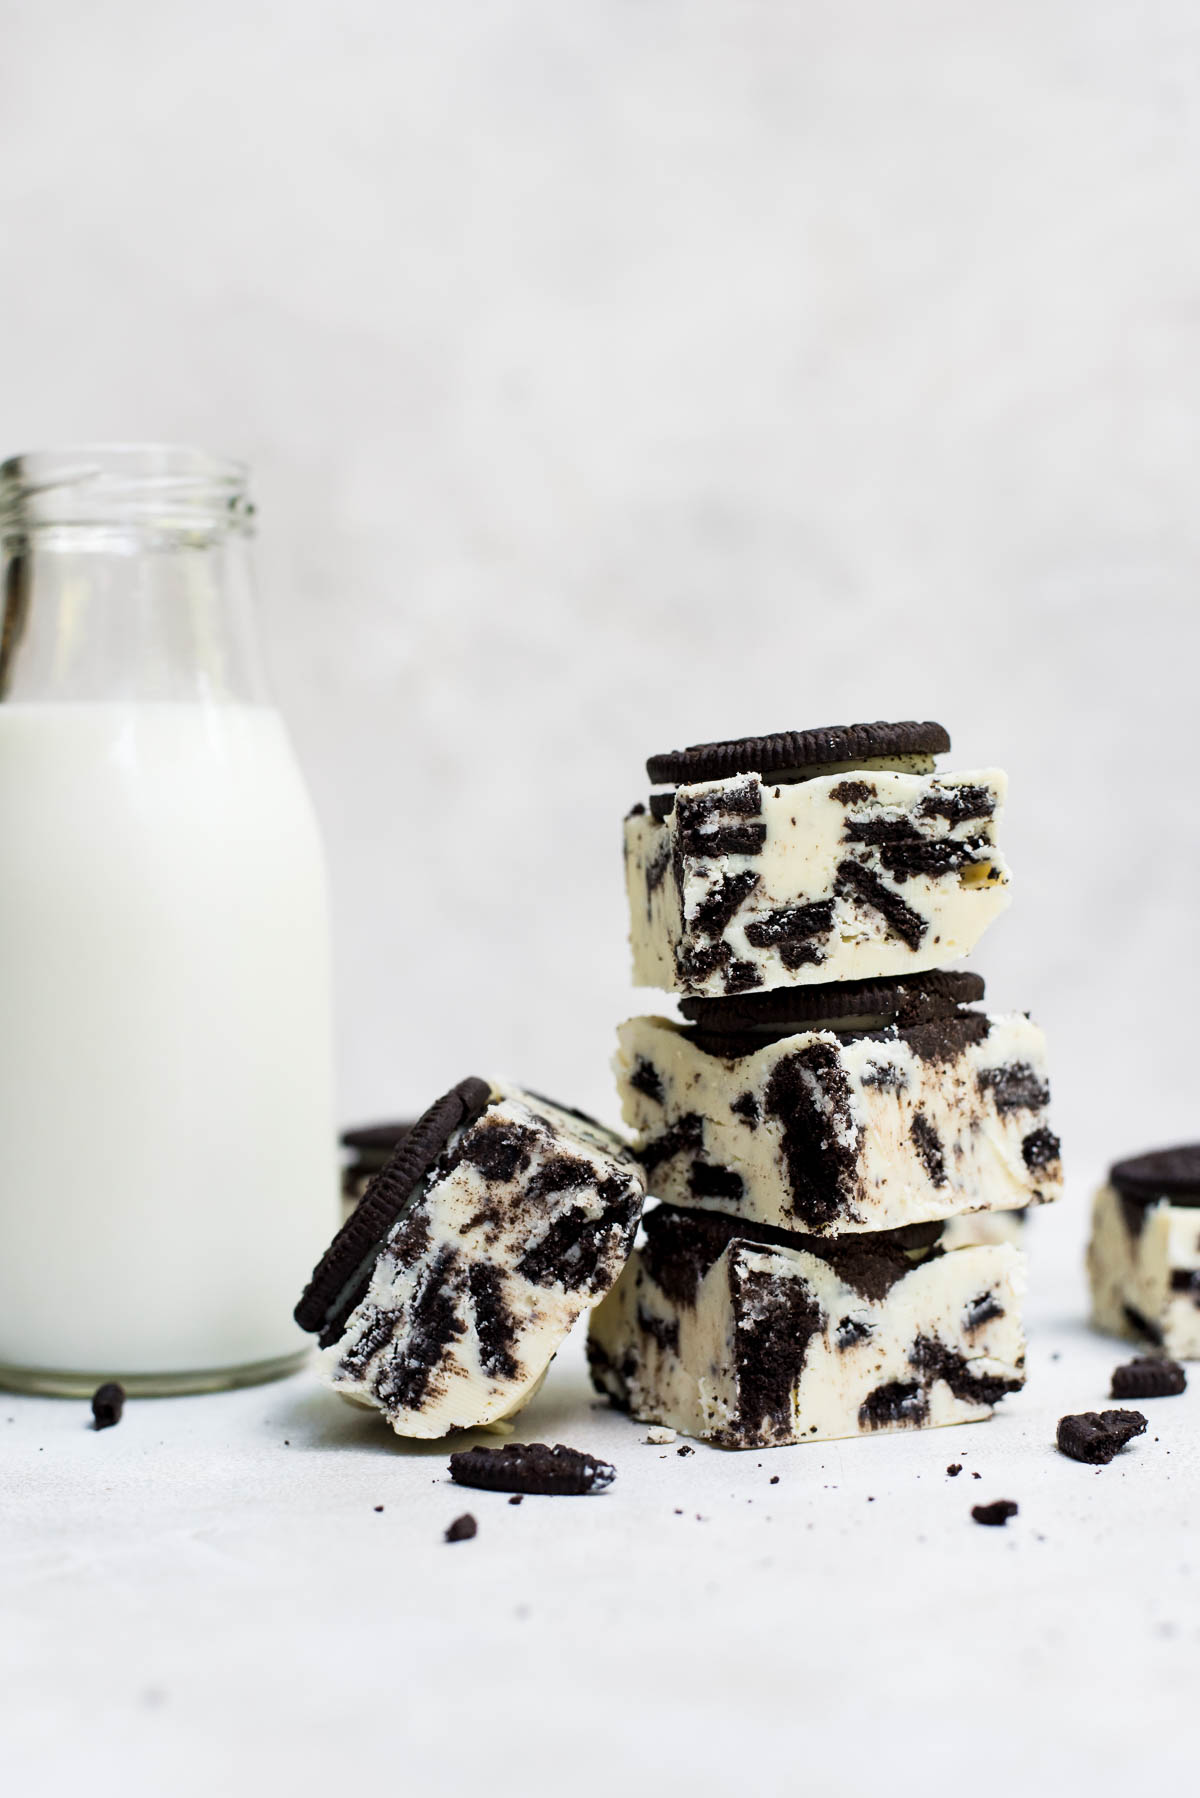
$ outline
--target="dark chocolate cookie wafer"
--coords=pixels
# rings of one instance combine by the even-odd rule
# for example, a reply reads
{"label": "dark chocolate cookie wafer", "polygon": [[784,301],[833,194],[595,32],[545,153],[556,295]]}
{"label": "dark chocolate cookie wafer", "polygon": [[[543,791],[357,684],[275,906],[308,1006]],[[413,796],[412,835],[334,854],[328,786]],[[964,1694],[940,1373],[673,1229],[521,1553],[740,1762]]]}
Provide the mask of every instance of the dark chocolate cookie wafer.
{"label": "dark chocolate cookie wafer", "polygon": [[1122,1161],[1113,1166],[1110,1173],[1110,1184],[1125,1198],[1144,1204],[1165,1198],[1172,1206],[1200,1207],[1200,1144],[1190,1144],[1156,1151]]}
{"label": "dark chocolate cookie wafer", "polygon": [[490,1490],[523,1494],[580,1495],[606,1488],[615,1479],[615,1467],[586,1453],[562,1445],[530,1444],[510,1444],[494,1449],[479,1447],[450,1455],[451,1478],[458,1484]]}
{"label": "dark chocolate cookie wafer", "polygon": [[1056,1439],[1059,1450],[1070,1458],[1091,1465],[1106,1465],[1135,1437],[1145,1432],[1148,1420],[1138,1411],[1115,1409],[1099,1413],[1091,1412],[1064,1416],[1059,1420]]}
{"label": "dark chocolate cookie wafer", "polygon": [[838,1019],[868,1017],[907,1024],[929,1021],[954,1014],[959,1007],[980,1002],[986,987],[981,976],[972,972],[933,970],[927,972],[874,980],[853,980],[814,986],[779,988],[722,998],[683,997],[679,1007],[685,1018],[712,1033],[736,1035],[759,1028],[777,1029],[781,1024],[807,1028],[823,1023],[837,1024]]}
{"label": "dark chocolate cookie wafer", "polygon": [[1175,1396],[1185,1391],[1187,1383],[1184,1368],[1176,1362],[1158,1357],[1139,1357],[1114,1369],[1111,1380],[1111,1396],[1115,1398],[1140,1400],[1162,1396]]}
{"label": "dark chocolate cookie wafer", "polygon": [[977,1505],[972,1508],[972,1518],[979,1524],[989,1527],[1004,1527],[1012,1517],[1018,1516],[1019,1506],[1015,1501],[1001,1499],[990,1503]]}
{"label": "dark chocolate cookie wafer", "polygon": [[469,1076],[436,1101],[404,1136],[383,1168],[375,1175],[356,1210],[342,1227],[319,1262],[293,1314],[302,1329],[332,1340],[359,1301],[376,1255],[453,1132],[483,1114],[492,1091],[487,1081]]}
{"label": "dark chocolate cookie wafer", "polygon": [[741,773],[757,772],[781,778],[829,765],[919,754],[936,755],[950,750],[950,737],[942,725],[932,722],[904,721],[867,723],[783,732],[766,736],[708,743],[651,756],[646,765],[649,778],[653,784],[675,784],[721,779]]}

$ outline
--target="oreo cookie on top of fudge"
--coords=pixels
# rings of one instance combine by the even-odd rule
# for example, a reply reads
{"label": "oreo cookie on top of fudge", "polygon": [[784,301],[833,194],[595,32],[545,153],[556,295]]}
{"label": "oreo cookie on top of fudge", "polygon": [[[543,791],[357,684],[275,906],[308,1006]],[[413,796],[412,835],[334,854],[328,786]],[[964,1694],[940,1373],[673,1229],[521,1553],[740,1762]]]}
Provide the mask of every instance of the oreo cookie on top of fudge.
{"label": "oreo cookie on top of fudge", "polygon": [[297,1322],[320,1338],[322,1376],[334,1389],[382,1411],[397,1434],[427,1438],[494,1422],[516,1412],[535,1392],[554,1354],[581,1313],[601,1300],[621,1271],[634,1239],[645,1193],[640,1170],[623,1142],[583,1115],[504,1083],[468,1078],[437,1100],[403,1136],[318,1265],[296,1309]]}
{"label": "oreo cookie on top of fudge", "polygon": [[703,745],[649,758],[651,780],[674,783],[626,818],[625,849],[635,984],[712,997],[790,986],[913,973],[966,955],[1008,900],[1009,871],[995,840],[1007,782],[998,770],[938,774],[933,758],[949,749],[951,739],[940,724],[904,722],[827,727]]}

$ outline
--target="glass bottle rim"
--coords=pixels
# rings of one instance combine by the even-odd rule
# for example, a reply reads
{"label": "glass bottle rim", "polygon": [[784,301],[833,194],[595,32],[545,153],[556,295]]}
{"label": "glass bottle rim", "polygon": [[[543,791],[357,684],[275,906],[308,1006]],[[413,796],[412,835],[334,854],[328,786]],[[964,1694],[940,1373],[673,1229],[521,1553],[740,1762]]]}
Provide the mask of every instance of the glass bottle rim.
{"label": "glass bottle rim", "polygon": [[191,445],[174,443],[104,442],[63,446],[14,456],[0,463],[0,537],[54,527],[139,527],[181,531],[252,530],[254,509],[248,493],[249,469],[244,462]]}

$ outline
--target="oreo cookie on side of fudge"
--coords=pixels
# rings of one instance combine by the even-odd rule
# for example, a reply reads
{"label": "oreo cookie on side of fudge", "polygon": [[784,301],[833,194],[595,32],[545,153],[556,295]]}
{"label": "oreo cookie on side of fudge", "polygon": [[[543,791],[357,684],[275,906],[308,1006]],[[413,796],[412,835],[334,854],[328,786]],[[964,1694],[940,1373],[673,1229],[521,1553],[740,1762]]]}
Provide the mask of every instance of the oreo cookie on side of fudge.
{"label": "oreo cookie on side of fudge", "polygon": [[1045,1046],[1041,1031],[1024,1014],[988,1014],[963,1007],[984,994],[978,975],[935,971],[896,979],[774,991],[725,1000],[685,999],[680,1006],[691,1023],[682,1027],[663,1018],[636,1018],[620,1026],[615,1066],[623,1111],[653,1195],[680,1206],[697,1206],[821,1236],[883,1229],[974,1212],[1022,1209],[1057,1197],[1062,1177],[1058,1139],[1049,1127]]}
{"label": "oreo cookie on side of fudge", "polygon": [[1093,1322],[1098,1329],[1148,1346],[1178,1360],[1200,1359],[1200,1144],[1185,1144],[1117,1162],[1094,1198],[1088,1260]]}
{"label": "oreo cookie on side of fudge", "polygon": [[1008,871],[995,841],[1006,785],[1001,772],[937,775],[932,758],[949,748],[949,737],[939,724],[879,724],[832,727],[707,745],[650,758],[651,778],[679,783],[625,819],[625,849],[635,983],[712,998],[804,985],[920,972],[965,955],[1007,901]]}
{"label": "oreo cookie on side of fudge", "polygon": [[640,1171],[624,1143],[587,1118],[513,1087],[472,1077],[438,1100],[402,1139],[319,1264],[296,1310],[300,1326],[320,1335],[322,1376],[334,1389],[381,1410],[398,1434],[427,1438],[509,1417],[532,1396],[555,1352],[582,1311],[598,1302],[616,1279],[632,1245],[645,1193]]}

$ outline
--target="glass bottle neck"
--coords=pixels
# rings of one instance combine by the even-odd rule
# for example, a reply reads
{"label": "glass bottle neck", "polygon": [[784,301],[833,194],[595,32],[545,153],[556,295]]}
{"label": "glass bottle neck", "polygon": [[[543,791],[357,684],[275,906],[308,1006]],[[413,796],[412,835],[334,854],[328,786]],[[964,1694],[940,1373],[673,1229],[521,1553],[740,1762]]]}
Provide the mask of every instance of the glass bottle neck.
{"label": "glass bottle neck", "polygon": [[16,459],[0,468],[0,544],[3,614],[0,636],[0,701],[268,703],[254,620],[249,509],[243,469],[199,452],[138,446],[118,446]]}

